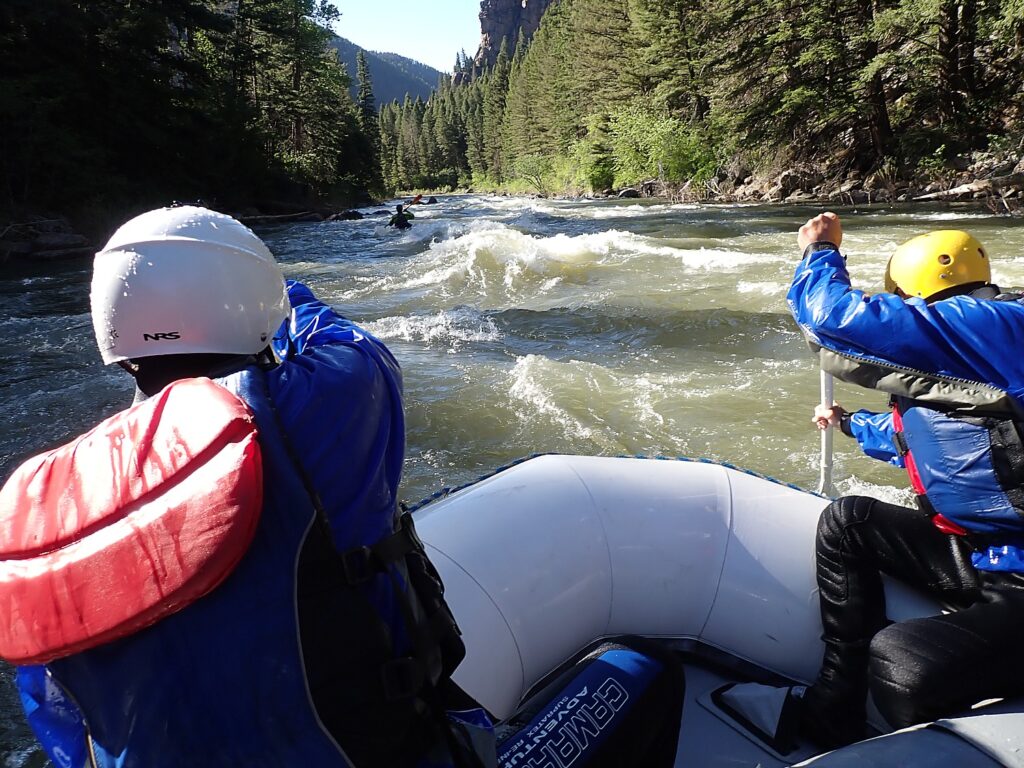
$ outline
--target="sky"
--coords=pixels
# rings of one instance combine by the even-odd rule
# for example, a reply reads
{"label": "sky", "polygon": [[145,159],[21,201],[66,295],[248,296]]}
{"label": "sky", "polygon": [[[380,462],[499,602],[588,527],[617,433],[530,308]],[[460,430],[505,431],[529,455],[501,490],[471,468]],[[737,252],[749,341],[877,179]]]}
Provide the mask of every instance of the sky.
{"label": "sky", "polygon": [[464,49],[472,59],[477,50],[481,35],[479,17],[481,0],[332,0],[343,16],[334,26],[335,33],[367,50],[396,53],[428,65],[443,72],[452,72],[458,51]]}

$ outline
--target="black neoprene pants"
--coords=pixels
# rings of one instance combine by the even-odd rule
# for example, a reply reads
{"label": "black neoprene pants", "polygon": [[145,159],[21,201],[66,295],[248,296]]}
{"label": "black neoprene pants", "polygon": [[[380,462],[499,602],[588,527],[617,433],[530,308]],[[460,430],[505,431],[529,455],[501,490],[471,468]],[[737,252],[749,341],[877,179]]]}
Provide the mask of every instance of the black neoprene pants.
{"label": "black neoprene pants", "polygon": [[[970,562],[971,549],[962,537],[940,533],[925,513],[866,497],[851,496],[839,498],[823,511],[818,527],[816,553],[825,649],[821,672],[804,699],[817,711],[816,720],[830,730],[836,742],[855,741],[863,732],[864,702],[869,686],[876,706],[891,726],[899,728],[952,715],[983,699],[1024,695],[1024,575],[975,571]],[[882,579],[883,573],[930,594],[954,612],[890,624],[886,617]]]}

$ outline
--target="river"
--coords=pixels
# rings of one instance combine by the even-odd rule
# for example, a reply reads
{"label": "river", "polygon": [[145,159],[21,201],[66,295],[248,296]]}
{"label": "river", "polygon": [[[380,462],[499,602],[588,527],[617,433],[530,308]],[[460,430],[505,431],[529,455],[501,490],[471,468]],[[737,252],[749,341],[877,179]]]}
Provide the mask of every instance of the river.
{"label": "river", "polygon": [[[509,462],[534,453],[708,457],[811,489],[818,483],[819,439],[809,420],[819,392],[817,367],[785,305],[785,293],[798,257],[795,230],[821,207],[671,204],[649,200],[565,201],[464,195],[443,197],[434,205],[416,206],[413,227],[400,233],[387,228],[378,214],[355,221],[294,224],[258,230],[282,263],[287,276],[306,281],[318,295],[386,342],[404,368],[409,447],[401,497],[414,503],[443,487],[462,485]],[[5,321],[0,328],[0,481],[24,458],[67,440],[130,402],[133,386],[119,367],[102,367],[93,342],[88,305],[89,263],[0,266],[0,293]],[[897,243],[929,229],[968,228],[992,254],[995,281],[1004,287],[1024,285],[1024,219],[997,216],[977,206],[838,208],[846,230],[843,245],[855,287],[878,291],[887,257]],[[835,489],[909,502],[902,471],[861,456],[854,443],[839,436],[835,445]],[[20,714],[9,668],[0,671],[0,750],[5,768],[44,765]],[[884,396],[837,382],[835,399],[848,408],[882,408]]]}

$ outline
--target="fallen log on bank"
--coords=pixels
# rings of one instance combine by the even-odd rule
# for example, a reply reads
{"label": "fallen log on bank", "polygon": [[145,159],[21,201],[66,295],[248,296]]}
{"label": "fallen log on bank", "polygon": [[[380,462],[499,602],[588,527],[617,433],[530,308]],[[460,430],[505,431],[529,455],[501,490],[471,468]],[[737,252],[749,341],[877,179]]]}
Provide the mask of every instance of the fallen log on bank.
{"label": "fallen log on bank", "polygon": [[914,197],[915,201],[941,200],[958,199],[967,196],[973,197],[979,195],[1001,196],[1003,192],[1011,189],[1024,187],[1024,173],[1015,173],[1010,175],[988,179],[981,179],[949,189]]}

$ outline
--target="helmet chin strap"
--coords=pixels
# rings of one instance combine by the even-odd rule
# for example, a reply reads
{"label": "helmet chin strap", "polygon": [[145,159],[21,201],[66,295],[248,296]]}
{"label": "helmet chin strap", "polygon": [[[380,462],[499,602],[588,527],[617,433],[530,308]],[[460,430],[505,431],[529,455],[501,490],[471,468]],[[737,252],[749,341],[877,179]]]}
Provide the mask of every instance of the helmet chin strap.
{"label": "helmet chin strap", "polygon": [[999,289],[991,284],[980,281],[976,282],[964,283],[956,286],[952,286],[946,289],[933,294],[925,299],[928,304],[956,296],[967,295],[982,299],[990,299],[995,297],[999,293]]}
{"label": "helmet chin strap", "polygon": [[216,378],[228,375],[255,364],[263,368],[272,367],[278,363],[269,346],[255,355],[235,354],[211,354],[203,353],[157,356],[117,362],[120,366],[134,377],[139,391],[146,397],[155,395],[169,384],[180,379],[201,377]]}

